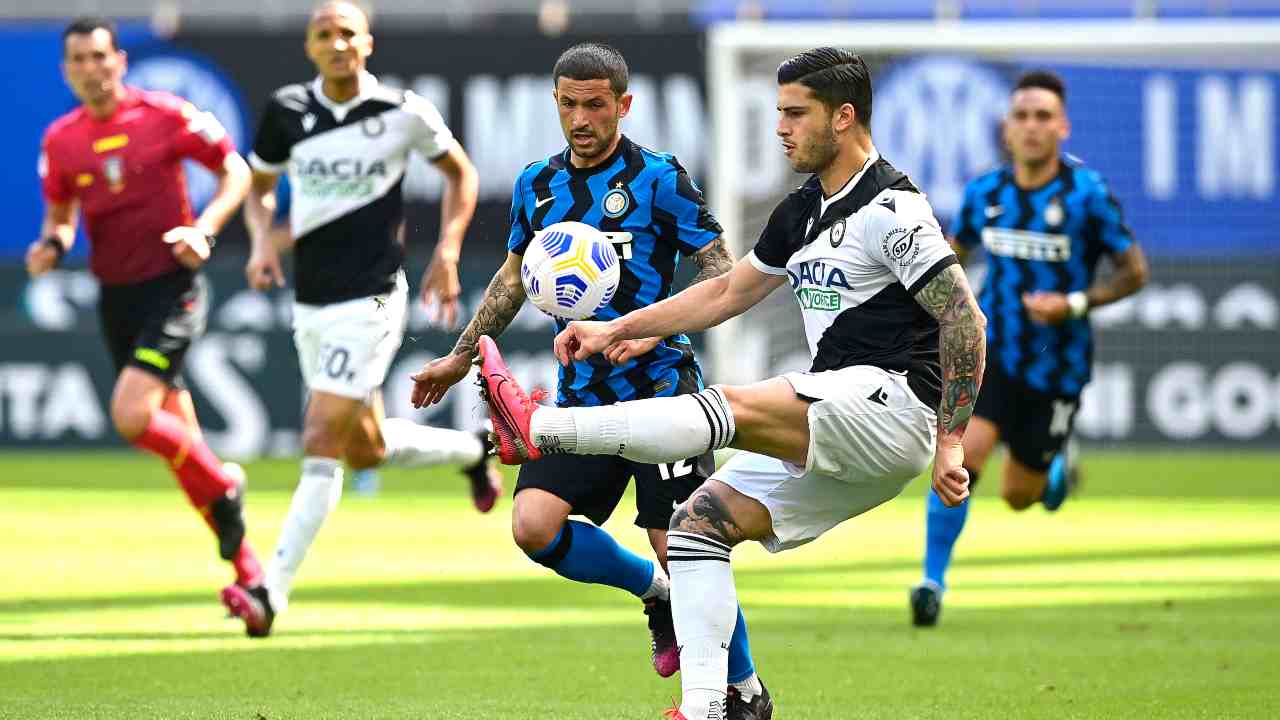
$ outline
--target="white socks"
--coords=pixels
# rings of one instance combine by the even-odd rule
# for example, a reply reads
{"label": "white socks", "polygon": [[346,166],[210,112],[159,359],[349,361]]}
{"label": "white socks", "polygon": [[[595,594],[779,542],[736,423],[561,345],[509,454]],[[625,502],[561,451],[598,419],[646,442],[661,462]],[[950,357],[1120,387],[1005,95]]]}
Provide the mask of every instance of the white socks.
{"label": "white socks", "polygon": [[690,533],[671,531],[668,535],[668,564],[671,582],[671,601],[676,634],[680,647],[682,698],[680,710],[687,720],[724,720],[728,669],[728,648],[736,624],[737,610],[736,590],[729,561],[730,547],[711,539]]}
{"label": "white socks", "polygon": [[670,581],[660,564],[655,562],[654,565],[654,572],[650,587],[640,597],[641,600],[647,600],[652,598],[656,598],[660,600],[669,601],[670,595]]}
{"label": "white socks", "polygon": [[535,410],[531,420],[530,433],[535,444],[545,452],[563,452],[582,455],[618,455],[641,463],[661,463],[678,461],[728,446],[733,439],[736,429],[730,404],[718,387],[713,387],[694,394],[624,402],[600,407],[552,408],[544,407]]}
{"label": "white socks", "polygon": [[329,513],[334,509],[341,495],[343,475],[341,460],[309,455],[302,460],[302,475],[281,530],[275,551],[268,565],[265,582],[273,610],[277,613],[284,612],[288,603],[288,596],[293,580],[302,561]]}
{"label": "white socks", "polygon": [[449,429],[426,426],[401,418],[386,418],[382,426],[382,432],[387,451],[383,465],[407,467],[442,464],[454,464],[464,466],[474,465],[483,459],[484,449],[480,440],[475,434]]}

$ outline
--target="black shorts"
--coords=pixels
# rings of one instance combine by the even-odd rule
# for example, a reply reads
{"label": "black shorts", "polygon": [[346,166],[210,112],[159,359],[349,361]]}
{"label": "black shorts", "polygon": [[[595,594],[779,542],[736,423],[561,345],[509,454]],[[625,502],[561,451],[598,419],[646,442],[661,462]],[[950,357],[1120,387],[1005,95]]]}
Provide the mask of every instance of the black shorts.
{"label": "black shorts", "polygon": [[179,376],[187,352],[192,342],[205,332],[208,308],[208,285],[204,276],[183,270],[135,284],[102,287],[99,305],[100,321],[117,373],[127,367],[136,367],[160,378],[174,387],[183,387]]}
{"label": "black shorts", "polygon": [[1045,472],[1070,435],[1079,403],[1079,395],[1054,395],[1037,390],[1008,375],[996,361],[987,365],[974,414],[995,424],[1012,457],[1022,464],[1034,470]]}
{"label": "black shorts", "polygon": [[[675,507],[686,500],[716,470],[713,454],[708,452],[697,457],[677,462],[657,465],[636,462],[615,456],[550,454],[521,466],[515,492],[530,488],[538,488],[559,497],[571,505],[571,514],[582,515],[601,526],[611,515],[623,496],[632,477],[636,480],[637,527],[666,530]],[[681,371],[677,394],[697,392],[701,386],[697,368],[689,367]]]}

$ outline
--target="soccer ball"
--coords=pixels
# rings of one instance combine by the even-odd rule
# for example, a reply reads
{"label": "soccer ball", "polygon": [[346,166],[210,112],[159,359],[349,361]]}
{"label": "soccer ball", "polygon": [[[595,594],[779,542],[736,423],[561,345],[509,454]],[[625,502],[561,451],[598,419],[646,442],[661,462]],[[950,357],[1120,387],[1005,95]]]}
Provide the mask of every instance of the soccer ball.
{"label": "soccer ball", "polygon": [[555,317],[570,320],[581,320],[592,316],[612,300],[620,282],[620,265],[612,245],[601,230],[579,222],[566,221],[554,224],[537,233],[524,254],[521,270],[522,281],[528,298],[542,311]]}

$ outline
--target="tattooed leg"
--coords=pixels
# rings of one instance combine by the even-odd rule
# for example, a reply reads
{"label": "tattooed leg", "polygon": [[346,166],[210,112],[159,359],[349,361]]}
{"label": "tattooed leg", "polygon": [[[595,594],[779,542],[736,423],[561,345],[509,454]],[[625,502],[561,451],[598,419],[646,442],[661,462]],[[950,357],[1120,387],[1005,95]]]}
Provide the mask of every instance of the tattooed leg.
{"label": "tattooed leg", "polygon": [[763,538],[772,531],[768,511],[759,503],[716,480],[708,480],[673,515],[668,536],[668,565],[671,582],[671,602],[677,642],[680,648],[682,694],[681,711],[686,718],[724,717],[730,648],[738,617],[736,590],[729,561],[731,547],[743,540]]}

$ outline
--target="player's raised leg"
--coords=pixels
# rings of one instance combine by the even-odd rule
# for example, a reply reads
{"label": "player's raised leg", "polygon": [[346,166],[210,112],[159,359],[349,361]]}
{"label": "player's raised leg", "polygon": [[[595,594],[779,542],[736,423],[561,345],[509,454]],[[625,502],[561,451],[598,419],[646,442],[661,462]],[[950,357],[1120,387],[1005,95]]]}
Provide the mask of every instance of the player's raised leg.
{"label": "player's raised leg", "polygon": [[809,438],[807,415],[810,402],[799,396],[791,383],[780,377],[747,386],[714,386],[693,394],[640,400],[599,407],[552,408],[535,405],[522,390],[490,338],[482,337],[480,343],[482,387],[499,440],[499,455],[503,462],[515,463],[537,458],[548,452],[582,455],[618,455],[637,462],[650,463],[672,462],[730,446],[764,454],[804,467],[808,454]]}

